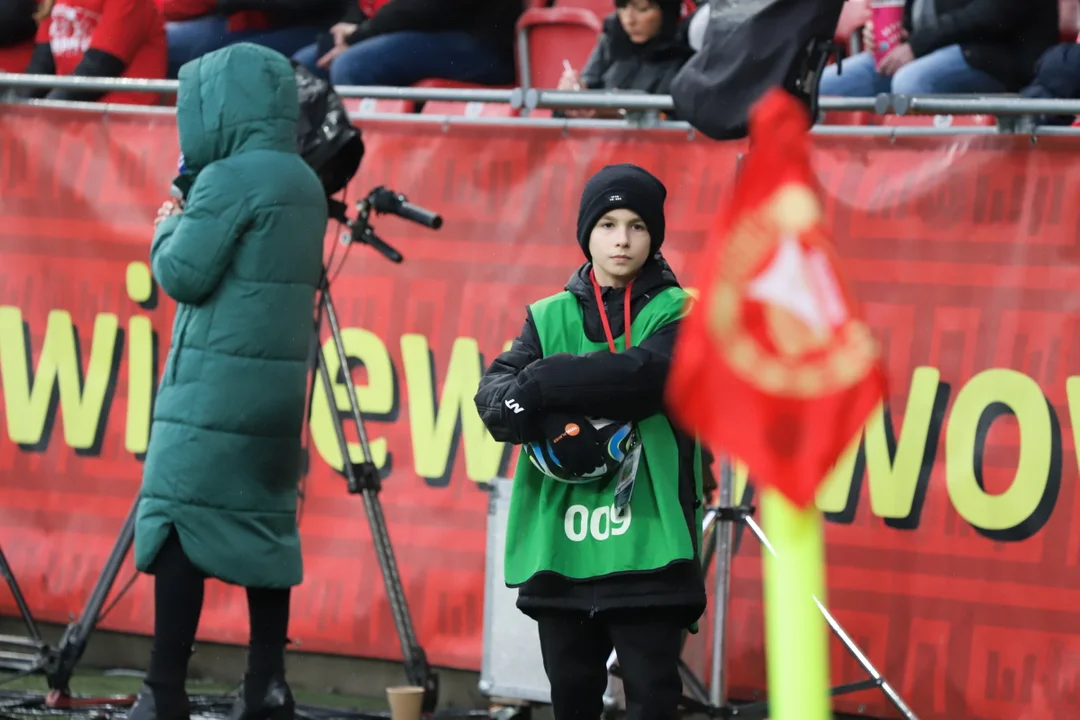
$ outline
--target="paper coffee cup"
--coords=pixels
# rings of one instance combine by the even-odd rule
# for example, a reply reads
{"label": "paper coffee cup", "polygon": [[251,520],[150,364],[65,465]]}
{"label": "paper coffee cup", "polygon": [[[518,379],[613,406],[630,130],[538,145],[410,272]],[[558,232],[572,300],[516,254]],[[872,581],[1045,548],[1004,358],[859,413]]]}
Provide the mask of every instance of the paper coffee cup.
{"label": "paper coffee cup", "polygon": [[420,720],[421,716],[424,697],[424,688],[416,686],[400,686],[398,687],[387,687],[386,692],[392,720]]}
{"label": "paper coffee cup", "polygon": [[871,49],[876,65],[894,48],[902,42],[902,26],[905,0],[872,0],[871,7],[871,16],[874,45]]}

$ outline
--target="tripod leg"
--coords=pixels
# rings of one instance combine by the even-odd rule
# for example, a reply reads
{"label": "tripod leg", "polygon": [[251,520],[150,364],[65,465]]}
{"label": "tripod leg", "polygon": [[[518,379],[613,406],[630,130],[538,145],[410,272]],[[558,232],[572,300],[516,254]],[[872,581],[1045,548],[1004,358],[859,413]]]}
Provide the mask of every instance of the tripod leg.
{"label": "tripod leg", "polygon": [[355,386],[349,371],[348,361],[329,287],[324,283],[321,294],[322,310],[326,316],[338,357],[350,405],[350,415],[356,426],[364,460],[357,465],[352,462],[343,427],[336,416],[337,404],[329,371],[321,351],[316,352],[316,360],[331,411],[335,415],[333,423],[343,461],[343,467],[350,494],[360,494],[363,500],[376,554],[384,580],[387,597],[401,646],[406,674],[411,683],[425,688],[425,710],[433,711],[437,697],[437,679],[427,662],[425,654],[417,638],[407,603],[378,493],[380,482],[378,470],[374,465]]}
{"label": "tripod leg", "polygon": [[28,605],[11,568],[1,548],[0,549],[0,572],[10,589],[18,610],[32,641],[36,647],[43,647],[45,644]]}
{"label": "tripod leg", "polygon": [[[886,696],[903,717],[909,720],[917,720],[917,717],[895,690],[879,672],[854,641],[815,595],[814,601],[830,628],[864,670],[882,690]],[[764,548],[775,557],[776,552],[762,529],[751,517],[746,517],[745,522]]]}
{"label": "tripod leg", "polygon": [[56,694],[69,695],[69,683],[72,675],[85,650],[87,642],[99,619],[100,614],[133,542],[138,504],[137,499],[127,516],[117,539],[98,578],[80,618],[67,628],[56,651],[55,660],[47,672],[47,678],[50,689]]}
{"label": "tripod leg", "polygon": [[[714,557],[715,591],[714,597],[715,615],[713,631],[711,680],[710,685],[710,701],[714,707],[720,707],[726,704],[726,679],[724,673],[726,658],[726,634],[728,614],[730,602],[730,569],[733,552],[733,530],[731,521],[718,519],[715,524],[715,550]],[[734,476],[729,461],[725,458],[721,463],[718,493],[718,507],[727,508],[732,506]]]}

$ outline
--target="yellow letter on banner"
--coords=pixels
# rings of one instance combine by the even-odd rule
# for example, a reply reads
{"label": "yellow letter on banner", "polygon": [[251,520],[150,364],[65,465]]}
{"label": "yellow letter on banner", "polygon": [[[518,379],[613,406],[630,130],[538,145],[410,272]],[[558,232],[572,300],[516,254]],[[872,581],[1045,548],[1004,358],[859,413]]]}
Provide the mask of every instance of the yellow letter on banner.
{"label": "yellow letter on banner", "polygon": [[[949,420],[946,438],[946,476],[948,493],[957,512],[975,528],[1005,540],[1018,540],[1028,537],[1041,528],[1049,517],[1060,483],[1060,440],[1056,437],[1058,430],[1052,409],[1035,381],[1022,373],[1009,369],[990,369],[977,374],[957,394]],[[1020,431],[1020,447],[1018,467],[1010,487],[1000,494],[990,494],[982,487],[980,473],[987,432],[994,417],[1010,411],[1014,414]]]}
{"label": "yellow letter on banner", "polygon": [[433,485],[444,485],[449,482],[456,430],[459,419],[464,447],[466,475],[475,482],[488,482],[498,475],[503,453],[503,445],[492,438],[480,419],[473,400],[481,378],[480,356],[477,342],[471,338],[458,338],[454,343],[440,398],[437,403],[433,381],[434,375],[426,336],[407,333],[400,338],[408,393],[409,420],[412,439],[415,471]]}
{"label": "yellow letter on banner", "polygon": [[[347,357],[360,360],[367,372],[368,382],[356,386],[359,405],[364,415],[387,415],[393,411],[395,383],[391,360],[385,345],[374,333],[360,328],[345,328],[340,333]],[[316,371],[310,424],[313,444],[325,463],[339,472],[343,467],[343,460],[334,426],[338,413],[349,411],[350,403],[346,387],[337,380],[341,367],[334,339],[330,337],[321,348],[331,380],[335,406],[332,411],[328,401],[326,389],[320,373]],[[385,466],[388,454],[386,438],[369,438],[373,462],[380,470]],[[352,462],[364,461],[362,449],[359,444],[349,442],[348,447]],[[346,428],[352,427],[352,420],[346,417],[343,421]]]}
{"label": "yellow letter on banner", "polygon": [[[136,454],[146,453],[148,445],[152,403],[155,390],[154,383],[154,340],[151,320],[147,317],[133,314],[128,320],[127,359],[128,389],[125,437],[125,447],[127,451]],[[133,262],[128,265],[126,273],[126,288],[129,299],[141,304],[149,300],[153,292],[153,281],[149,267],[144,262]]]}
{"label": "yellow letter on banner", "polygon": [[24,338],[22,316],[18,307],[0,306],[0,360],[8,436],[12,441],[21,445],[34,446],[41,442],[53,409],[51,405],[54,392],[58,393],[60,410],[62,414],[65,443],[71,448],[85,450],[92,449],[107,418],[103,416],[104,405],[114,378],[114,359],[117,353],[118,317],[113,314],[99,314],[95,321],[88,365],[83,382],[75,330],[70,313],[56,309],[48,315],[44,343],[31,381],[28,347]]}
{"label": "yellow letter on banner", "polygon": [[900,431],[897,438],[891,417],[887,418],[885,405],[879,405],[871,414],[864,429],[847,448],[817,493],[817,505],[822,511],[834,513],[852,512],[856,498],[852,496],[860,440],[864,449],[871,507],[874,515],[899,522],[895,524],[905,527],[914,527],[919,519],[916,498],[925,490],[932,467],[927,461],[927,452],[937,441],[939,427],[935,415],[940,373],[934,367],[919,367],[914,371]]}

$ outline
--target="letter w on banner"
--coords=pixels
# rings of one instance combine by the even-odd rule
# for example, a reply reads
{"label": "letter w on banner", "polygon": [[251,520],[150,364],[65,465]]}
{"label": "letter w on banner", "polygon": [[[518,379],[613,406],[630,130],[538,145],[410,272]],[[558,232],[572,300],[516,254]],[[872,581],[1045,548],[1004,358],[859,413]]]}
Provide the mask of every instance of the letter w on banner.
{"label": "letter w on banner", "polygon": [[751,149],[728,209],[719,212],[704,252],[700,297],[681,326],[666,393],[674,419],[717,450],[724,450],[746,463],[755,479],[778,490],[799,508],[809,506],[820,483],[885,393],[875,344],[840,273],[832,240],[823,227],[823,213],[809,161],[808,121],[805,112],[789,94],[777,89],[760,100],[751,117]]}

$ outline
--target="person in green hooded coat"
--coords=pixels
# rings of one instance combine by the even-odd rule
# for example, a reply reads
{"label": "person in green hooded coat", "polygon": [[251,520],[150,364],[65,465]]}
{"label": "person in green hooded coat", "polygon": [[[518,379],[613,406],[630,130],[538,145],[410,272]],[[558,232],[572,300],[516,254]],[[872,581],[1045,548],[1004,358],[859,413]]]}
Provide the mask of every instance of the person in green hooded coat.
{"label": "person in green hooded coat", "polygon": [[179,74],[177,124],[183,161],[194,180],[183,204],[163,206],[150,251],[153,274],[163,290],[178,303],[169,352],[156,401],[137,514],[135,556],[137,569],[155,575],[155,635],[149,673],[129,720],[188,720],[190,713],[184,683],[202,605],[204,580],[209,577],[247,588],[251,633],[245,688],[230,717],[245,720],[294,718],[294,703],[283,675],[291,588],[302,581],[302,561],[296,514],[315,297],[322,273],[322,250],[327,221],[327,198],[319,179],[297,152],[298,94],[293,67],[284,56],[253,44],[239,44],[206,55],[183,66]]}

